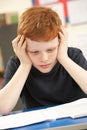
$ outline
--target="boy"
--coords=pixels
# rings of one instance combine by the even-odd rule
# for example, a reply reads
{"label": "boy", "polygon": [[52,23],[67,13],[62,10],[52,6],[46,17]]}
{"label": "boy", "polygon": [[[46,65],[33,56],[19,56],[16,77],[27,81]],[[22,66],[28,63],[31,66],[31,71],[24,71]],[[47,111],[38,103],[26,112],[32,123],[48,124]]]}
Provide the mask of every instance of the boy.
{"label": "boy", "polygon": [[57,13],[51,9],[50,8],[42,7],[33,7],[31,8],[26,10],[21,16],[19,20],[18,27],[18,35],[12,42],[13,49],[16,55],[16,56],[10,58],[7,65],[5,72],[3,84],[4,88],[0,91],[0,113],[4,114],[8,114],[15,106],[20,96],[22,100],[24,107],[28,109],[31,108],[42,106],[49,106],[66,103],[69,102],[76,100],[80,98],[87,97],[87,62],[82,53],[80,49],[74,48],[68,48],[68,38],[67,33],[65,29],[62,25],[61,21]]}

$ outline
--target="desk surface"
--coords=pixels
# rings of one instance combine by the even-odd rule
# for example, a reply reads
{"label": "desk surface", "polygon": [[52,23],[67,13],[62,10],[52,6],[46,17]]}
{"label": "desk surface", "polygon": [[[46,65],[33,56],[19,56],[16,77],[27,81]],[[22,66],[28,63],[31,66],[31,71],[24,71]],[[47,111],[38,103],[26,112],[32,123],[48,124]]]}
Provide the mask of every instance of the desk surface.
{"label": "desk surface", "polygon": [[31,125],[18,128],[10,129],[11,130],[39,130],[43,129],[50,130],[48,129],[53,130],[86,130],[87,128],[87,117],[82,117],[84,118],[79,118],[75,119],[69,118],[60,119],[49,121],[44,122]]}

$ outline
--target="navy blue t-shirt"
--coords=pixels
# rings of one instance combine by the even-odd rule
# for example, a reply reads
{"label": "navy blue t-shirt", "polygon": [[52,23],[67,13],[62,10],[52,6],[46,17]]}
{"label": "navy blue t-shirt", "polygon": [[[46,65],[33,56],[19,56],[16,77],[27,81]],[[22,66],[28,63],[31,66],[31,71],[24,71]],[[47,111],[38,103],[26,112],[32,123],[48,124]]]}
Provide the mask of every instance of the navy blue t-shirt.
{"label": "navy blue t-shirt", "polygon": [[[59,62],[57,62],[51,71],[47,73],[42,73],[34,67],[32,66],[30,73],[26,81],[20,96],[22,96],[21,97],[24,107],[28,109],[31,108],[43,106],[50,106],[54,105],[67,103],[78,99],[80,98],[87,97],[87,96],[81,89],[78,85],[73,79]],[[17,57],[14,56],[10,58],[7,64],[4,77],[3,86],[10,80],[18,68],[20,64],[20,63]],[[87,70],[87,61],[82,53],[82,52],[80,49],[74,48],[69,47],[68,50],[68,54],[71,59],[79,65],[86,70]]]}

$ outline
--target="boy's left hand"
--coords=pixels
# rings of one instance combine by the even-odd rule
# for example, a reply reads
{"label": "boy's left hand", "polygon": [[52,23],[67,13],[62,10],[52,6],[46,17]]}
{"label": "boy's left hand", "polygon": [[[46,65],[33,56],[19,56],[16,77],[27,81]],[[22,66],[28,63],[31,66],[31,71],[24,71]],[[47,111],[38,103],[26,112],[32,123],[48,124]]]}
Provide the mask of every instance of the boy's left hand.
{"label": "boy's left hand", "polygon": [[68,34],[65,28],[62,26],[61,28],[61,32],[59,32],[58,37],[59,41],[58,50],[57,59],[61,64],[63,60],[68,57],[67,53],[68,45]]}

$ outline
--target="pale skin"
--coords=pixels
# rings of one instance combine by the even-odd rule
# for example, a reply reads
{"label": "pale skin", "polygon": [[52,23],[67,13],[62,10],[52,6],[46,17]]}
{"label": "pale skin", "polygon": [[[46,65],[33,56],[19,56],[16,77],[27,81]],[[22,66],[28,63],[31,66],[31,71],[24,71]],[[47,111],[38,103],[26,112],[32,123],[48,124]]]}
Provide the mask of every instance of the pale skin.
{"label": "pale skin", "polygon": [[60,31],[59,34],[60,39],[57,37],[51,41],[45,42],[41,42],[39,43],[35,41],[33,41],[28,38],[24,39],[24,36],[18,36],[12,41],[13,49],[20,61],[20,65],[18,69],[12,78],[4,88],[0,90],[0,113],[3,114],[7,114],[12,111],[12,110],[15,106],[20,96],[20,94],[23,88],[32,66],[32,65],[37,68],[37,69],[43,73],[45,73],[50,72],[58,60],[60,63],[66,70],[77,83],[82,90],[86,93],[87,93],[87,71],[82,68],[79,66],[69,58],[67,54],[68,42],[68,38],[67,33],[64,27],[61,27],[62,31],[62,34]]}

